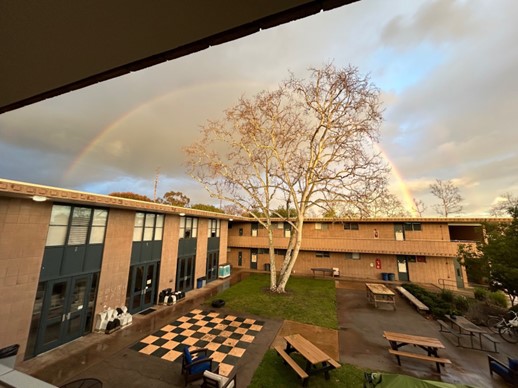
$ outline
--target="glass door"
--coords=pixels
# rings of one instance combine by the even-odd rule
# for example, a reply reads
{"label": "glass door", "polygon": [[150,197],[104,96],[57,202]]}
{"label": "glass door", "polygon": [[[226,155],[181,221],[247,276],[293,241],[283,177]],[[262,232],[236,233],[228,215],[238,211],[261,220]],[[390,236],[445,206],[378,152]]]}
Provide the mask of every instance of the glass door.
{"label": "glass door", "polygon": [[88,312],[88,304],[91,293],[92,281],[92,274],[88,274],[59,280],[52,280],[47,282],[45,288],[41,318],[41,323],[38,332],[35,349],[35,355],[44,352],[79,337],[84,334],[86,319]]}
{"label": "glass door", "polygon": [[401,281],[409,281],[408,267],[407,260],[407,256],[399,255],[397,257],[398,278]]}
{"label": "glass door", "polygon": [[177,276],[176,286],[175,291],[182,291],[186,292],[193,289],[194,285],[194,272],[195,266],[194,264],[195,260],[195,256],[178,257]]}
{"label": "glass door", "polygon": [[207,283],[217,279],[218,277],[219,254],[219,253],[220,252],[211,252],[207,254],[206,269],[207,267],[206,275],[206,279]]}
{"label": "glass door", "polygon": [[154,305],[154,299],[156,287],[157,268],[158,264],[156,261],[152,263],[140,264],[131,267],[128,285],[128,301],[127,303],[129,311],[132,314],[139,312]]}

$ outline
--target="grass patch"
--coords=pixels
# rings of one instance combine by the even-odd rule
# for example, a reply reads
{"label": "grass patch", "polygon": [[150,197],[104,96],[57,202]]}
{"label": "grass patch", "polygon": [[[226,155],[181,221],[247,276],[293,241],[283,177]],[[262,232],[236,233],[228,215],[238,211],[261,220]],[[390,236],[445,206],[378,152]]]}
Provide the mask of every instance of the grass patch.
{"label": "grass patch", "polygon": [[[281,357],[277,354],[275,350],[271,349],[266,352],[262,361],[255,373],[249,387],[255,388],[264,387],[301,387],[301,381],[297,374],[288,366],[284,365]],[[319,374],[311,376],[309,383],[311,387],[323,388],[332,387],[362,387],[364,380],[364,370],[348,364],[346,364],[341,367],[330,371],[330,380],[325,380],[324,374]],[[303,360],[294,352],[291,356],[304,368]]]}
{"label": "grass patch", "polygon": [[336,294],[334,281],[306,278],[290,277],[286,287],[286,294],[271,293],[268,288],[270,278],[268,274],[251,274],[250,276],[212,298],[208,303],[215,299],[225,299],[225,307],[237,312],[247,313],[275,319],[285,319],[332,329],[338,329],[338,324],[336,310]]}

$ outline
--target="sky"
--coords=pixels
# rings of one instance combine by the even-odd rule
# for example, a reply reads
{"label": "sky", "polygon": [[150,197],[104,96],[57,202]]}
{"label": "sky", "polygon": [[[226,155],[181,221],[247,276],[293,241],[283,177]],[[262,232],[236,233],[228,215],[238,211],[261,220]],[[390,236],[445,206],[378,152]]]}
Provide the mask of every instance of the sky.
{"label": "sky", "polygon": [[129,191],[153,197],[155,178],[158,172],[158,197],[171,190],[183,192],[195,203],[215,204],[202,187],[186,174],[182,148],[197,140],[201,128],[208,120],[222,118],[224,110],[234,105],[241,96],[252,97],[261,90],[273,89],[292,72],[299,77],[308,76],[308,67],[318,67],[330,62],[338,67],[355,66],[380,89],[384,109],[380,148],[392,168],[391,190],[406,206],[415,198],[425,203],[425,216],[438,216],[431,207],[439,201],[430,194],[430,186],[436,179],[450,180],[459,188],[464,208],[458,216],[469,217],[488,216],[490,208],[504,192],[518,195],[518,131],[515,123],[518,104],[518,22],[518,3],[514,0],[363,0],[273,28],[193,54],[18,109],[0,115],[0,178],[104,194],[117,191]]}

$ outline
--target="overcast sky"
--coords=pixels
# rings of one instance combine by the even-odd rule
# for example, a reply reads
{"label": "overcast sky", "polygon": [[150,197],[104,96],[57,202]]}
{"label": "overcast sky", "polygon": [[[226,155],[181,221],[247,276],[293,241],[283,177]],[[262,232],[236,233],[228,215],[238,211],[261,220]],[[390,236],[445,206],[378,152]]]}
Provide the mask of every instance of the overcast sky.
{"label": "overcast sky", "polygon": [[464,198],[463,216],[484,216],[501,193],[509,192],[518,195],[518,133],[515,113],[518,109],[518,22],[518,2],[514,0],[410,1],[361,0],[357,3],[315,15],[181,58],[0,115],[0,177],[15,180],[105,194],[115,191],[131,191],[153,197],[155,173],[159,167],[158,196],[169,190],[181,191],[191,198],[191,203],[213,203],[199,185],[186,176],[182,148],[198,137],[200,127],[209,119],[221,119],[223,110],[233,105],[241,95],[252,96],[260,90],[274,87],[292,72],[301,77],[307,76],[307,67],[317,67],[332,60],[337,67],[353,65],[363,74],[370,74],[371,79],[381,90],[385,110],[381,136],[381,147],[394,170],[392,191],[405,202],[405,191],[429,206],[426,215],[435,216],[431,206],[438,201],[430,195],[429,185],[436,179],[453,180]]}

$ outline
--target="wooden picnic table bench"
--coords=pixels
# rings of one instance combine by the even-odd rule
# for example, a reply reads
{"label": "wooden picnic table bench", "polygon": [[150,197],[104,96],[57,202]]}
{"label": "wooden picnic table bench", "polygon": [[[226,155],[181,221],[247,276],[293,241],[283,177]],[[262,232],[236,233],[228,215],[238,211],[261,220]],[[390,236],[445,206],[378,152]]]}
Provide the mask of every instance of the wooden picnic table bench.
{"label": "wooden picnic table bench", "polygon": [[[339,368],[341,365],[308,340],[299,334],[284,336],[287,344],[285,350],[280,346],[275,346],[276,351],[284,360],[299,376],[302,380],[305,387],[311,374],[324,373],[326,381],[330,379],[329,370]],[[306,367],[304,369],[289,355],[294,352],[299,353],[306,361]]]}
{"label": "wooden picnic table bench", "polygon": [[395,289],[403,296],[415,306],[419,311],[423,311],[425,312],[430,311],[428,307],[403,287],[399,286]]}
{"label": "wooden picnic table bench", "polygon": [[324,277],[327,275],[332,276],[333,276],[333,269],[331,268],[311,268],[311,269],[313,273],[313,277],[315,277],[317,272],[321,272]]}
{"label": "wooden picnic table bench", "polygon": [[[390,332],[385,331],[383,335],[389,342],[391,347],[392,348],[388,349],[389,353],[395,355],[399,366],[401,363],[400,357],[406,357],[436,363],[437,370],[440,374],[440,365],[444,366],[446,364],[451,364],[451,360],[438,356],[438,350],[446,347],[441,342],[441,341],[432,337],[426,337],[402,333]],[[409,345],[414,345],[414,347],[418,347],[426,351],[427,355],[412,352],[400,351],[399,348]]]}
{"label": "wooden picnic table bench", "polygon": [[387,287],[383,284],[373,283],[366,283],[366,288],[367,298],[369,302],[373,303],[376,308],[377,308],[378,303],[385,303],[392,304],[395,311],[396,309],[395,298],[395,294]]}

